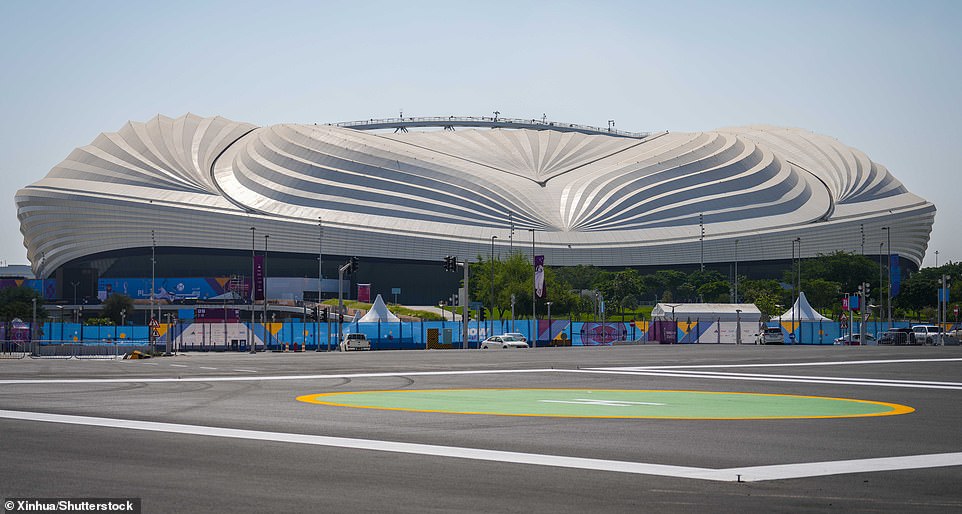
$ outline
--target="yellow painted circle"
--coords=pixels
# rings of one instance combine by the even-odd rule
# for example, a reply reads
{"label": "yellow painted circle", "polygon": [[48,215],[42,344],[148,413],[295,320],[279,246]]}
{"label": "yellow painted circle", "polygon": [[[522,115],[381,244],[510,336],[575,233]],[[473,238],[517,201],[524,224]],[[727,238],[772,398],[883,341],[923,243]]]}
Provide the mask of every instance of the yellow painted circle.
{"label": "yellow painted circle", "polygon": [[760,393],[665,390],[567,389],[449,389],[340,392],[305,395],[296,398],[301,402],[329,406],[416,412],[484,415],[633,419],[683,419],[726,420],[851,418],[898,415],[914,412],[912,407],[898,404],[858,399]]}

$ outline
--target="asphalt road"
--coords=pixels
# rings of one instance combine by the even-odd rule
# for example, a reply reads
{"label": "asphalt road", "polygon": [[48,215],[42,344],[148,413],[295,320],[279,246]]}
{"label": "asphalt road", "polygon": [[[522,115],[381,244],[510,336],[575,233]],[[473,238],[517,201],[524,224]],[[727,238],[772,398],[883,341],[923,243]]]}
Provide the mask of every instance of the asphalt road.
{"label": "asphalt road", "polygon": [[[192,354],[141,361],[24,359],[0,361],[0,497],[139,497],[145,512],[767,512],[945,512],[962,510],[962,445],[959,428],[962,423],[962,350],[958,347],[778,347],[693,345],[554,348],[510,351],[431,351],[270,354]],[[834,397],[896,403],[916,409],[909,414],[875,417],[815,419],[694,420],[526,417],[397,411],[316,405],[297,401],[298,396],[329,392],[454,388],[544,388],[724,391]]]}

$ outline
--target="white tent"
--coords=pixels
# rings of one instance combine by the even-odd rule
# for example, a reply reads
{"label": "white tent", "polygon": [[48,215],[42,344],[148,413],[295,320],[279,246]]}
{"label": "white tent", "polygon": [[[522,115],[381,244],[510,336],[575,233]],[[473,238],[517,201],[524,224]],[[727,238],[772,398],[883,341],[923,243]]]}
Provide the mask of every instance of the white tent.
{"label": "white tent", "polygon": [[802,321],[815,321],[826,320],[830,321],[830,319],[815,311],[806,299],[804,292],[800,292],[795,304],[792,308],[781,315],[780,318],[783,321],[793,320]]}
{"label": "white tent", "polygon": [[759,309],[753,304],[688,303],[680,303],[676,304],[666,303],[659,303],[652,309],[651,316],[653,320],[673,320],[682,321],[700,319],[716,321],[734,321],[739,320],[745,323],[757,323],[761,317]]}
{"label": "white tent", "polygon": [[378,294],[370,310],[362,317],[357,321],[361,323],[374,322],[397,322],[401,320],[398,317],[389,311],[380,294]]}

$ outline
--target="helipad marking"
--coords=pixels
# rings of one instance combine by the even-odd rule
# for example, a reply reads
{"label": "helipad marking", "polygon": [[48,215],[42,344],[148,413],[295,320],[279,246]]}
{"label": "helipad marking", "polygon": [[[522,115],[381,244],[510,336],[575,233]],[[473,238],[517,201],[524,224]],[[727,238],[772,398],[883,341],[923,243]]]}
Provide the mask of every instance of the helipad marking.
{"label": "helipad marking", "polygon": [[[480,389],[457,389],[363,391],[322,393],[296,397],[298,401],[326,406],[446,414],[542,417],[633,419],[708,420],[807,419],[847,418],[885,416],[912,413],[915,409],[904,405],[859,399],[760,393],[668,390],[627,390],[615,389],[593,390],[569,389],[512,389],[508,388]],[[585,398],[596,393],[598,398]]]}
{"label": "helipad marking", "polygon": [[261,431],[131,420],[17,411],[0,410],[0,418],[7,419],[158,432],[311,445],[429,456],[566,468],[729,482],[741,481],[746,482],[802,478],[854,473],[919,469],[954,466],[962,466],[962,452],[848,460],[742,467],[718,469],[528,453],[349,438]]}
{"label": "helipad marking", "polygon": [[563,400],[539,400],[540,402],[549,403],[566,403],[571,404],[594,405],[625,407],[632,405],[639,405],[662,406],[667,405],[663,403],[645,402],[619,401],[617,400],[601,400],[585,399]]}

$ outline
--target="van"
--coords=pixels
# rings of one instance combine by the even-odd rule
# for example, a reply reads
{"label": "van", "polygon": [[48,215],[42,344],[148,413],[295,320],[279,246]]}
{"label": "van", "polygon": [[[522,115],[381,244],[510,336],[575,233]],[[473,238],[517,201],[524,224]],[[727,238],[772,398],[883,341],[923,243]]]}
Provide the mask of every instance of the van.
{"label": "van", "polygon": [[371,348],[370,342],[367,338],[365,334],[359,333],[346,333],[339,344],[339,351],[360,350],[370,350]]}

